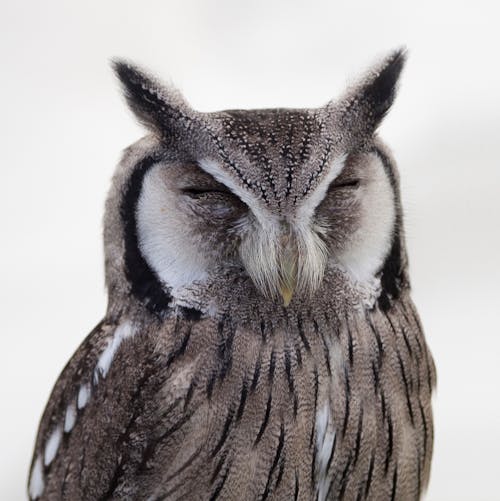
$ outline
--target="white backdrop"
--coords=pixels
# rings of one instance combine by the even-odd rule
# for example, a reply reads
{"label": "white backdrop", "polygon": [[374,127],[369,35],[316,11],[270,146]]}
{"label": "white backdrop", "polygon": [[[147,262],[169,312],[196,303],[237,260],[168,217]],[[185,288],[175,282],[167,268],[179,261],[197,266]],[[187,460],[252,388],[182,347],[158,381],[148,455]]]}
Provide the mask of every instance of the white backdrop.
{"label": "white backdrop", "polygon": [[0,81],[2,157],[1,178],[0,314],[2,320],[0,378],[0,500],[24,500],[26,477],[38,421],[53,383],[76,347],[105,311],[101,238],[101,222],[105,193],[121,150],[143,134],[125,107],[107,62],[112,56],[123,56],[141,63],[179,86],[193,106],[205,111],[232,107],[319,106],[341,91],[347,80],[385,51],[405,43],[411,52],[398,98],[380,133],[393,149],[400,166],[414,294],[438,368],[438,388],[435,400],[436,433],[434,462],[427,500],[499,500],[500,393],[499,268],[500,167],[498,157],[500,115],[499,12],[493,1],[318,1],[221,0],[137,1],[114,0],[81,2],[20,0],[2,3],[0,22]]}

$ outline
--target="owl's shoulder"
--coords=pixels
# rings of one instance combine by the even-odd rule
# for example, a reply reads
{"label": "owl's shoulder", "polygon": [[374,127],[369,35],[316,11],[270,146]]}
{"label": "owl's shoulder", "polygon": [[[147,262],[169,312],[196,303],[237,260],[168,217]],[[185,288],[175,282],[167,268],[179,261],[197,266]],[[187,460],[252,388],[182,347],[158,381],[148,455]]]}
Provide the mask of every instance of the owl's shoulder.
{"label": "owl's shoulder", "polygon": [[[30,498],[35,499],[43,494],[60,493],[59,479],[66,476],[60,470],[64,467],[69,471],[78,471],[79,454],[104,458],[109,465],[110,476],[118,453],[115,444],[104,451],[100,444],[113,444],[130,422],[144,414],[142,421],[147,428],[147,420],[165,409],[154,409],[158,402],[164,402],[166,407],[175,397],[176,391],[183,391],[184,381],[189,379],[177,362],[185,347],[186,326],[173,319],[164,323],[161,329],[125,318],[117,320],[105,319],[96,326],[81,344],[64,368],[53,388],[40,423],[30,474]],[[65,488],[70,489],[78,476],[72,480],[67,475]],[[104,479],[108,476],[101,471],[98,475]],[[175,380],[175,386],[166,382],[171,379]]]}
{"label": "owl's shoulder", "polygon": [[[118,326],[113,322],[103,320],[91,331],[77,349],[60,374],[53,388],[42,417],[40,424],[36,446],[36,451],[40,450],[41,446],[47,439],[47,431],[55,425],[59,417],[67,415],[66,422],[62,430],[70,428],[72,420],[71,415],[76,415],[78,408],[78,403],[83,407],[88,395],[90,396],[91,385],[86,385],[88,379],[88,383],[92,383],[92,379],[88,377],[94,370],[100,354],[105,348],[107,340]],[[70,402],[74,404],[74,411],[65,412]]]}

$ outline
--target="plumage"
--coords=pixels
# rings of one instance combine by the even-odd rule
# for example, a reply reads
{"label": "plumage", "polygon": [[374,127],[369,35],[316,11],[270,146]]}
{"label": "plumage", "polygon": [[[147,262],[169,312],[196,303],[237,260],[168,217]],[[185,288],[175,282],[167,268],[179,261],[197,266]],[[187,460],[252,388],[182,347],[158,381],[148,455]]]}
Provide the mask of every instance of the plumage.
{"label": "plumage", "polygon": [[373,68],[341,98],[317,109],[234,110],[203,114],[190,108],[183,98],[131,64],[114,63],[130,107],[152,133],[127,149],[115,174],[106,206],[104,235],[108,313],[77,350],[56,383],[40,423],[28,488],[31,499],[287,499],[418,500],[428,483],[433,439],[431,396],[436,373],[410,293],[397,168],[394,160],[375,132],[392,103],[405,54],[398,50]]}

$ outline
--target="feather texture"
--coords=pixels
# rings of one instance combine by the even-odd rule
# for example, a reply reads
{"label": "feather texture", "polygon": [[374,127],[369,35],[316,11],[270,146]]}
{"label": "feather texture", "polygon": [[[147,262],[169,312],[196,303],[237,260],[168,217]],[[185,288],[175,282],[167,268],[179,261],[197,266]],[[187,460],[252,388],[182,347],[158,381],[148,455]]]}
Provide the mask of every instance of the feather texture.
{"label": "feather texture", "polygon": [[206,499],[216,495],[221,499],[272,497],[276,499],[291,499],[298,488],[298,499],[313,499],[319,487],[323,499],[355,499],[359,492],[370,499],[396,499],[417,499],[427,483],[432,449],[432,423],[429,399],[435,379],[434,369],[411,302],[407,296],[389,313],[376,308],[339,319],[334,310],[293,313],[256,331],[257,321],[243,323],[229,314],[220,319],[182,322],[176,319],[139,329],[138,335],[124,341],[113,356],[106,378],[96,383],[92,376],[109,341],[120,326],[104,322],[84,343],[61,376],[42,421],[34,457],[48,453],[53,435],[64,420],[64,412],[82,383],[92,382],[92,397],[79,412],[73,429],[65,433],[58,451],[43,472],[43,499]]}
{"label": "feather texture", "polygon": [[231,110],[204,114],[191,109],[180,95],[128,63],[114,64],[131,109],[153,133],[127,149],[115,173],[106,205],[104,232],[106,279],[109,297],[107,315],[80,346],[56,382],[41,421],[30,471],[28,491],[31,500],[293,499],[298,500],[418,500],[428,483],[433,441],[431,395],[435,382],[435,369],[411,298],[396,163],[374,132],[393,101],[405,54],[395,51],[340,99],[315,110]]}

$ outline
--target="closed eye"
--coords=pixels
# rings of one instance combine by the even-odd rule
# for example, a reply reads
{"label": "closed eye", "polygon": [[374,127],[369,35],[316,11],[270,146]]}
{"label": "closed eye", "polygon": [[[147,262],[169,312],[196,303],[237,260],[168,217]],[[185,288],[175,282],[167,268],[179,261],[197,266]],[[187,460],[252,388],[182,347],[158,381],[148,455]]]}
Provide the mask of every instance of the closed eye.
{"label": "closed eye", "polygon": [[193,198],[197,198],[213,194],[222,194],[227,195],[229,192],[225,190],[216,188],[206,188],[190,187],[182,189],[182,193]]}
{"label": "closed eye", "polygon": [[331,186],[332,189],[350,188],[354,188],[358,187],[360,183],[360,179],[350,179],[352,180],[347,180],[337,183],[333,183]]}

